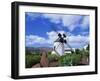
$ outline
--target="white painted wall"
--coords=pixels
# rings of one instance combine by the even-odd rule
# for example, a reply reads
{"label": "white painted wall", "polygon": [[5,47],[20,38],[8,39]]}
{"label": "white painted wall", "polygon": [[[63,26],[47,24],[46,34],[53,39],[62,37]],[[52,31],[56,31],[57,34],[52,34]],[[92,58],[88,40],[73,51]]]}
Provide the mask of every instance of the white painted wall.
{"label": "white painted wall", "polygon": [[[10,5],[12,1],[15,1],[13,0],[1,0],[0,3],[0,81],[14,81],[14,80],[10,78],[11,60],[11,5]],[[100,74],[96,75],[89,75],[77,76],[73,76],[59,77],[47,78],[31,79],[27,79],[24,81],[53,81],[51,80],[56,81],[85,81],[83,80],[88,81],[100,81]],[[99,22],[100,20],[100,0],[21,0],[22,1],[38,2],[51,3],[67,4],[72,4],[85,5],[83,4],[88,5],[94,5],[99,6],[99,7],[98,11],[99,9],[98,15],[99,13],[98,20]],[[100,51],[99,49],[98,57],[98,59],[99,57],[98,62],[100,62]],[[98,28],[98,32],[100,29],[100,23],[97,24],[99,24]],[[97,44],[99,45],[98,48],[100,48],[100,42]],[[99,69],[100,67],[100,63],[97,64],[99,64],[98,67]],[[99,36],[98,41],[100,41],[100,37]],[[97,33],[100,35],[100,32]],[[19,1],[20,1],[20,0],[16,0]],[[19,80],[22,81],[24,80]],[[99,71],[100,73],[100,70]]]}
{"label": "white painted wall", "polygon": [[61,56],[64,55],[64,44],[63,44],[59,42],[54,42],[55,52],[59,55]]}

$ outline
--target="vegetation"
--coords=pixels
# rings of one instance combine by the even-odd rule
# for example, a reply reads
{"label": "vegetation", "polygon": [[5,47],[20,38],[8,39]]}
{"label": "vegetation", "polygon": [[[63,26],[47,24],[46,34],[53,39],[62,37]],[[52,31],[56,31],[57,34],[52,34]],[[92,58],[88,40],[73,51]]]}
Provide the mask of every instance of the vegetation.
{"label": "vegetation", "polygon": [[[84,59],[88,58],[89,60],[89,44],[88,46],[85,50],[84,48],[82,49],[77,49],[73,52],[70,54],[66,54],[62,56],[54,55],[56,54],[51,54],[51,51],[50,53],[49,51],[47,56],[49,61],[50,62],[58,61],[58,66],[76,66],[81,65],[81,60]],[[36,54],[34,51],[34,54],[28,51],[26,51],[26,57],[25,58],[26,62],[25,60],[26,64],[26,68],[30,68],[34,65],[40,62],[41,57],[39,53],[40,52],[36,52]]]}
{"label": "vegetation", "polygon": [[81,55],[73,54],[70,54],[62,56],[61,57],[59,60],[59,65],[62,66],[73,66],[79,64]]}
{"label": "vegetation", "polygon": [[30,68],[35,64],[39,63],[40,61],[40,55],[38,54],[26,54],[26,59],[25,57],[26,64],[26,68]]}
{"label": "vegetation", "polygon": [[59,56],[54,54],[48,53],[48,58],[50,62],[55,61],[57,61],[59,58]]}
{"label": "vegetation", "polygon": [[75,52],[74,52],[71,54],[67,54],[60,57],[58,61],[59,61],[59,65],[62,66],[75,66],[82,65],[81,62],[82,59],[87,59],[88,58],[89,60],[89,50],[85,49],[87,50],[84,49],[80,50],[81,49],[76,49]]}

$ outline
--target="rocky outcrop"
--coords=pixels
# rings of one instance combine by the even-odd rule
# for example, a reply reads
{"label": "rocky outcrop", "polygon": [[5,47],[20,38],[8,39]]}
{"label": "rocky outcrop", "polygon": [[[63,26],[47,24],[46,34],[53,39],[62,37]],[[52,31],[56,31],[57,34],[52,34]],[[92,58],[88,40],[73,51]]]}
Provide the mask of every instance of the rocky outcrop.
{"label": "rocky outcrop", "polygon": [[58,66],[58,61],[54,61],[50,62],[48,59],[47,54],[46,52],[42,52],[41,54],[41,58],[40,63],[33,65],[32,68],[43,67],[54,67]]}
{"label": "rocky outcrop", "polygon": [[42,52],[40,63],[41,67],[48,67],[49,65],[49,61],[47,57],[47,53],[46,52]]}

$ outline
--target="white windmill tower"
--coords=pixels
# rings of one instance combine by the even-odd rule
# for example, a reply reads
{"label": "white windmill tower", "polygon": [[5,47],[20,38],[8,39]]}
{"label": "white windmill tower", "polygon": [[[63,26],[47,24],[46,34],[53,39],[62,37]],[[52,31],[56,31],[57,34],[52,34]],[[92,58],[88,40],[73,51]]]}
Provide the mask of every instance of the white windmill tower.
{"label": "white windmill tower", "polygon": [[[65,54],[65,50],[67,52],[68,51],[69,52],[70,51],[71,53],[72,49],[70,45],[69,46],[67,39],[66,40],[66,35],[63,33],[64,34],[58,33],[58,37],[54,42],[54,52],[59,55],[61,56]],[[69,50],[64,49],[66,48],[65,45],[67,45],[68,49]]]}
{"label": "white windmill tower", "polygon": [[64,55],[64,44],[65,42],[61,34],[59,32],[58,37],[54,42],[54,49],[55,53],[61,56]]}
{"label": "white windmill tower", "polygon": [[[54,42],[52,54],[56,54],[61,56],[64,55],[66,50],[65,51],[66,46],[65,48],[66,45],[68,49],[69,48],[70,50],[71,53],[73,50],[69,44],[68,43],[68,35],[65,34],[65,32],[59,32],[55,29],[57,28],[53,26],[51,26],[53,30],[54,30],[58,37],[57,38]],[[68,51],[69,51],[69,50],[68,50]]]}

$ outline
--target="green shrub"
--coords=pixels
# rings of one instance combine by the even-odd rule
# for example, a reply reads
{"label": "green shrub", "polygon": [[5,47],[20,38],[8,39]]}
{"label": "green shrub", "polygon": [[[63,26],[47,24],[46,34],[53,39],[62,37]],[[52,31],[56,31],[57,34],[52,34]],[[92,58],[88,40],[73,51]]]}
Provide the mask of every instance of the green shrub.
{"label": "green shrub", "polygon": [[79,64],[81,57],[81,55],[79,54],[66,54],[68,55],[64,55],[59,58],[59,66],[74,66]]}
{"label": "green shrub", "polygon": [[81,54],[72,54],[72,65],[75,66],[79,64],[81,59]]}
{"label": "green shrub", "polygon": [[59,66],[71,66],[71,57],[69,53],[68,55],[64,55],[59,58]]}
{"label": "green shrub", "polygon": [[50,62],[55,61],[57,61],[59,58],[59,56],[54,54],[48,54],[48,58]]}
{"label": "green shrub", "polygon": [[[47,56],[49,61],[50,62],[54,61],[58,61],[60,67],[61,66],[76,66],[81,62],[79,61],[83,58],[87,58],[88,57],[89,59],[89,51],[88,50],[84,50],[80,51],[78,49],[76,54],[76,51],[74,54],[74,52],[71,54],[66,54],[62,56],[54,55],[56,54],[51,54],[51,52],[49,52]],[[40,54],[36,54],[26,53],[25,61],[26,63],[26,68],[30,68],[34,65],[38,63],[39,63],[41,58],[40,59]]]}
{"label": "green shrub", "polygon": [[40,61],[40,55],[36,54],[26,54],[26,59],[25,57],[26,64],[26,68],[30,68],[35,64],[39,63]]}

